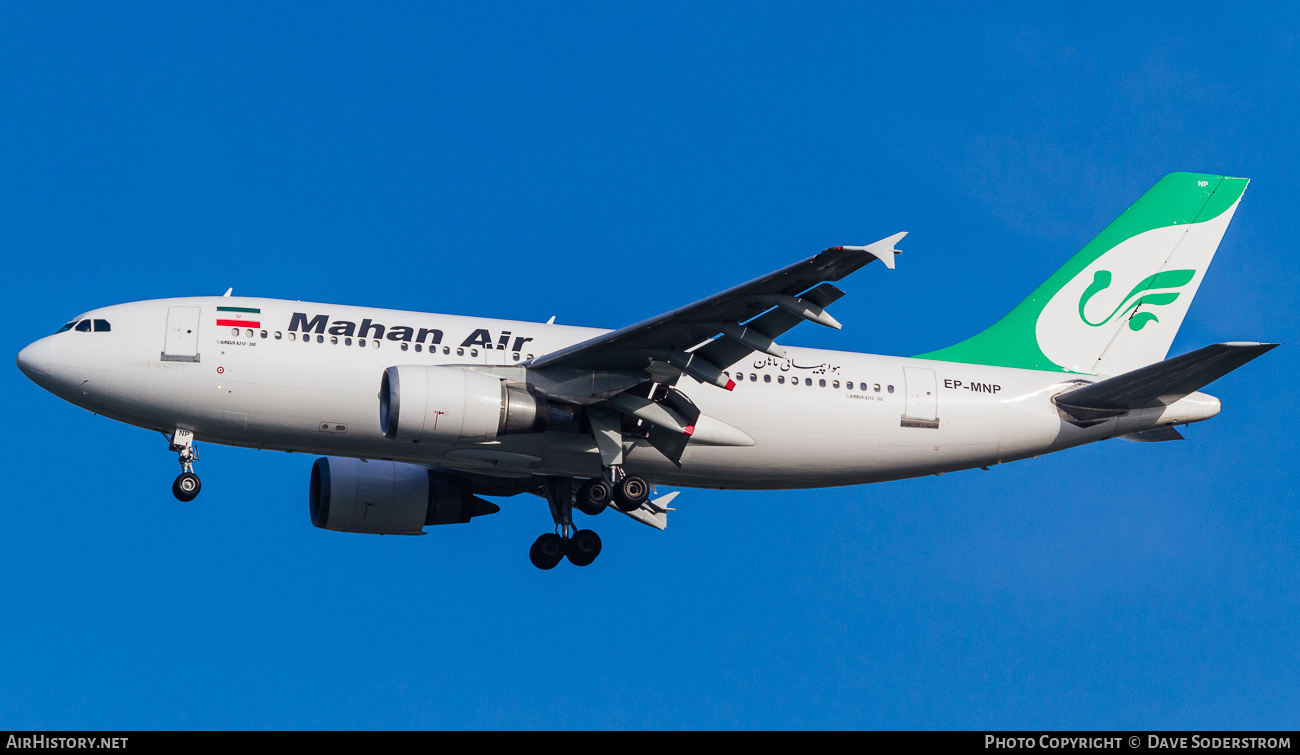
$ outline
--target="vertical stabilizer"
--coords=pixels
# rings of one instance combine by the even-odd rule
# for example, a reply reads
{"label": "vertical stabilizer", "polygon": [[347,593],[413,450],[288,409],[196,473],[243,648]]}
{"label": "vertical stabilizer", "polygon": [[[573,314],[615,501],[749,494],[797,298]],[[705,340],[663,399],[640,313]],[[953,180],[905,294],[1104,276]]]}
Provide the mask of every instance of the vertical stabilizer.
{"label": "vertical stabilizer", "polygon": [[1161,180],[1013,310],[987,330],[953,346],[918,356],[927,359],[1055,371],[1113,375],[1121,374],[1164,359],[1243,194],[1249,180],[1204,174],[1174,173]]}

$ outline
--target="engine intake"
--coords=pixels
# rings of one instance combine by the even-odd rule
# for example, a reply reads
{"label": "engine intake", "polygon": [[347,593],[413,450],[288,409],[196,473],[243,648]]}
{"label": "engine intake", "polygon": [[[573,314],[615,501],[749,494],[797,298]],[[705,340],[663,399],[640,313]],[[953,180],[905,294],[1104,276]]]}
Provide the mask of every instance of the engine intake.
{"label": "engine intake", "polygon": [[423,467],[396,462],[336,457],[319,457],[312,467],[309,494],[309,511],[312,524],[319,528],[337,531],[372,534],[421,535],[424,526],[468,522],[472,517],[496,513],[500,507],[476,497],[464,486]]}
{"label": "engine intake", "polygon": [[454,367],[403,365],[388,368],[382,377],[380,392],[380,427],[386,437],[396,440],[453,444],[491,439],[500,435],[535,433],[545,431],[552,409],[545,399],[532,393],[524,386],[509,383],[494,375]]}

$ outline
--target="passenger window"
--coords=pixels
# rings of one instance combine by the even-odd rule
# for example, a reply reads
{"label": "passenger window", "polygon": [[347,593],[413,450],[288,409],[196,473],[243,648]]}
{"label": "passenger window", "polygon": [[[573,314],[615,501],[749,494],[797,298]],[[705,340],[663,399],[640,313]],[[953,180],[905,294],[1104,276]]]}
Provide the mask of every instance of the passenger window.
{"label": "passenger window", "polygon": [[778,374],[777,379],[778,384],[782,384],[786,381],[783,375],[779,375]]}
{"label": "passenger window", "polygon": [[94,332],[107,332],[111,331],[111,326],[107,320],[99,319],[94,319]]}
{"label": "passenger window", "polygon": [[232,336],[238,337],[239,333],[239,329],[237,328],[232,328]]}
{"label": "passenger window", "polygon": [[[442,348],[442,352],[445,356],[450,354],[450,348],[445,346]],[[436,347],[434,347],[434,351],[436,351]]]}
{"label": "passenger window", "polygon": [[317,335],[316,343],[324,343],[324,340],[323,335]]}
{"label": "passenger window", "polygon": [[247,338],[251,338],[255,335],[253,329],[249,328],[250,329],[246,329],[246,333],[245,334]]}
{"label": "passenger window", "polygon": [[756,374],[751,373],[750,376],[750,381],[755,383],[758,379]]}
{"label": "passenger window", "polygon": [[288,332],[288,341],[292,341],[296,340],[296,334],[292,332]]}
{"label": "passenger window", "polygon": [[464,349],[462,348],[457,348],[456,353],[457,356],[463,356],[464,354]]}
{"label": "passenger window", "polygon": [[76,324],[75,329],[78,332],[91,332],[92,328],[92,324],[91,320],[82,320]]}
{"label": "passenger window", "polygon": [[478,349],[471,349],[470,353],[471,357],[477,357],[478,353]]}
{"label": "passenger window", "polygon": [[804,383],[808,386],[812,386],[812,382],[811,378],[806,378]]}
{"label": "passenger window", "polygon": [[281,340],[282,338],[282,332],[278,331],[277,330],[274,334],[275,341],[276,340]]}
{"label": "passenger window", "polygon": [[364,348],[367,344],[365,339],[360,339],[359,338],[358,343],[359,346]]}
{"label": "passenger window", "polygon": [[403,351],[407,351],[409,347],[407,343],[406,342],[402,342],[400,348]]}
{"label": "passenger window", "polygon": [[379,339],[374,339],[372,342],[372,348],[377,349],[380,347],[380,343]]}
{"label": "passenger window", "polygon": [[820,379],[819,382],[819,387],[823,387],[822,388],[826,387],[826,380],[824,379]]}
{"label": "passenger window", "polygon": [[519,361],[520,359],[520,355],[517,351],[512,354],[513,361]]}
{"label": "passenger window", "polygon": [[268,333],[265,329],[260,331],[260,336],[262,339],[266,339],[268,337]]}
{"label": "passenger window", "polygon": [[415,351],[417,352],[421,352],[422,350],[422,344],[416,342],[415,347]]}
{"label": "passenger window", "polygon": [[887,389],[888,393],[893,393],[894,391],[894,386],[892,385],[888,385]]}
{"label": "passenger window", "polygon": [[764,377],[764,382],[769,383],[771,382],[771,375],[769,374],[765,374]]}
{"label": "passenger window", "polygon": [[833,380],[832,387],[837,389],[841,386],[838,380],[834,381]]}
{"label": "passenger window", "polygon": [[[880,384],[875,384],[874,387],[874,391],[876,392],[880,392],[881,388]],[[890,392],[892,392],[892,388],[891,386]],[[865,390],[865,385],[864,388]]]}
{"label": "passenger window", "polygon": [[330,342],[333,346],[338,344],[338,337],[336,336],[331,336]]}
{"label": "passenger window", "polygon": [[352,338],[349,337],[344,339],[344,345],[349,346],[353,345],[352,344]]}

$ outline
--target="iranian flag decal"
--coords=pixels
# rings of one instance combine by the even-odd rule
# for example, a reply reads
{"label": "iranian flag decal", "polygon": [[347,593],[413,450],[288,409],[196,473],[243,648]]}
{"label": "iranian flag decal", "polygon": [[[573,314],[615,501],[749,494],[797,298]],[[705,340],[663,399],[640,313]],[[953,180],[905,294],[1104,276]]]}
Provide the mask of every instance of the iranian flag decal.
{"label": "iranian flag decal", "polygon": [[216,324],[220,326],[260,328],[260,308],[232,307],[217,307],[218,314]]}

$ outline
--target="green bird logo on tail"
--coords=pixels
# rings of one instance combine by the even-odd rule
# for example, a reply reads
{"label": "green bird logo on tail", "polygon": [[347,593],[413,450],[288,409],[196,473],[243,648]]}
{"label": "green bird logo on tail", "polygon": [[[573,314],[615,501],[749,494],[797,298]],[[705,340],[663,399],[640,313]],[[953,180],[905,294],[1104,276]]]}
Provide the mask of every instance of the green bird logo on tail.
{"label": "green bird logo on tail", "polygon": [[[1080,319],[1089,326],[1100,327],[1119,315],[1123,316],[1144,304],[1154,306],[1171,304],[1180,296],[1177,291],[1150,293],[1151,289],[1177,289],[1189,283],[1195,275],[1195,270],[1176,270],[1160,272],[1149,276],[1133,287],[1111,314],[1099,322],[1091,322],[1085,314],[1085,308],[1090,298],[1111,286],[1112,276],[1110,271],[1100,270],[1095,273],[1092,284],[1087,288],[1079,302],[1078,308]],[[1146,311],[1135,314],[1128,322],[1129,329],[1140,332],[1149,322],[1160,322],[1155,314]]]}

